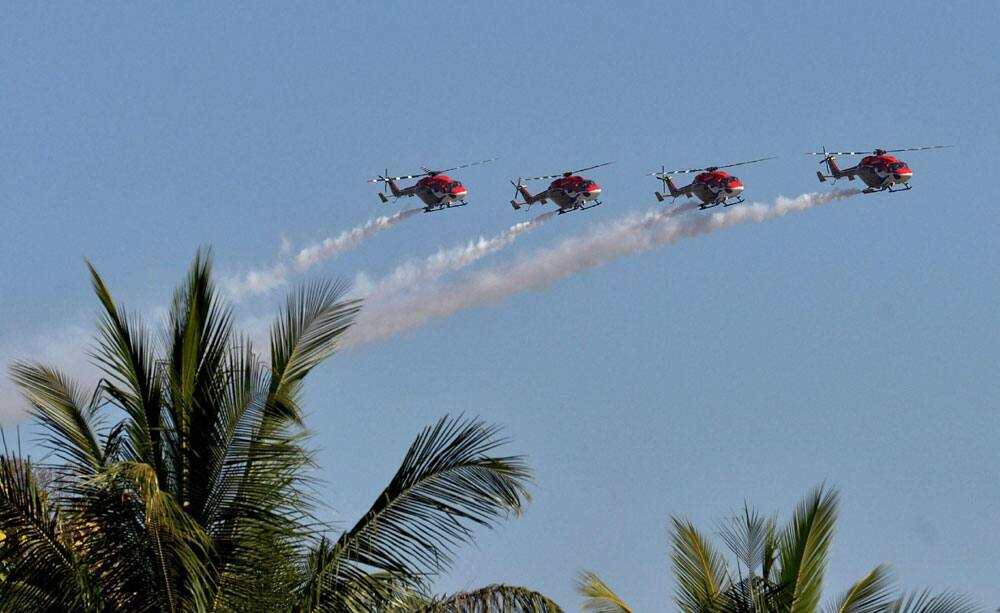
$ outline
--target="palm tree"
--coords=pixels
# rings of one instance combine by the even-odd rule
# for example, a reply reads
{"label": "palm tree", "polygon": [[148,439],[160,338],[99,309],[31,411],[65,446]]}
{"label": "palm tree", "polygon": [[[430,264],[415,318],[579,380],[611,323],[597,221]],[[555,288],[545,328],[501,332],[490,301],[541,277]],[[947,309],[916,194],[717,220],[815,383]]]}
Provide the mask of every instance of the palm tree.
{"label": "palm tree", "polygon": [[[671,539],[672,543],[671,558],[675,580],[675,599],[677,607],[685,613],[814,613],[819,611],[827,557],[837,517],[838,493],[820,486],[800,503],[786,526],[779,527],[775,517],[766,517],[746,506],[742,515],[724,521],[718,532],[733,558],[730,562],[689,520],[672,517]],[[894,591],[891,568],[884,564],[876,567],[823,609],[831,613],[969,613],[980,610],[967,597],[949,592],[938,594],[926,591],[900,595]],[[631,613],[632,609],[594,573],[581,572],[577,580],[577,592],[584,597],[583,610],[604,613]]]}
{"label": "palm tree", "polygon": [[525,509],[531,472],[523,457],[495,453],[505,441],[497,428],[475,419],[445,417],[423,430],[408,449],[396,474],[360,521],[337,535],[316,520],[317,491],[301,403],[303,383],[310,371],[333,353],[361,305],[346,298],[344,284],[316,283],[291,294],[271,329],[268,360],[261,359],[248,337],[235,332],[232,312],[213,287],[210,258],[199,251],[184,283],[177,289],[159,339],[141,319],[116,304],[100,275],[90,266],[93,286],[102,307],[94,358],[105,374],[94,389],[86,389],[52,366],[22,362],[12,365],[10,374],[28,400],[51,458],[44,468],[53,476],[47,485],[38,481],[38,465],[18,452],[5,452],[0,461],[0,611],[295,611],[479,611],[503,602],[513,611],[560,610],[547,597],[523,588],[498,585],[450,596],[431,596],[430,579],[447,569],[458,547],[472,540],[475,526],[489,527]]}

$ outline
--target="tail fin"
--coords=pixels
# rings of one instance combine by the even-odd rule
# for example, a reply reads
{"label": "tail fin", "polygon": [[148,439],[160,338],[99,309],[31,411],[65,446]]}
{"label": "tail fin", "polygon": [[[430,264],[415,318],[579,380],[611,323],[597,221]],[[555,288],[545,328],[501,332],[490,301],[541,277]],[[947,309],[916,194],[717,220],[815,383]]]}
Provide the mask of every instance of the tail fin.
{"label": "tail fin", "polygon": [[822,172],[817,171],[817,176],[821,182],[825,182],[828,178],[837,179],[847,176],[849,179],[853,179],[853,177],[842,172],[837,163],[835,155],[830,154],[825,156],[820,163],[826,165],[829,174],[824,176]]}
{"label": "tail fin", "polygon": [[[530,205],[538,200],[528,191],[519,178],[516,183],[512,181],[511,183],[515,188],[515,199],[511,200],[511,203],[515,210],[519,209],[524,205]],[[519,194],[524,199],[524,203],[517,202],[516,198]]]}
{"label": "tail fin", "polygon": [[673,181],[672,177],[668,176],[665,178],[665,182],[670,192],[671,196],[676,197],[682,194],[678,189],[676,185]]}
{"label": "tail fin", "polygon": [[394,197],[401,197],[401,192],[398,187],[395,181],[390,179],[388,182],[389,187]]}
{"label": "tail fin", "polygon": [[831,155],[824,158],[830,173],[834,178],[838,178],[844,175],[843,174],[836,161],[835,156]]}
{"label": "tail fin", "polygon": [[[658,178],[663,182],[665,191],[670,195],[668,196],[676,198],[682,194],[678,189],[671,176],[667,175],[663,175]],[[655,192],[658,201],[662,202],[666,199],[666,195],[662,194],[660,191]]]}

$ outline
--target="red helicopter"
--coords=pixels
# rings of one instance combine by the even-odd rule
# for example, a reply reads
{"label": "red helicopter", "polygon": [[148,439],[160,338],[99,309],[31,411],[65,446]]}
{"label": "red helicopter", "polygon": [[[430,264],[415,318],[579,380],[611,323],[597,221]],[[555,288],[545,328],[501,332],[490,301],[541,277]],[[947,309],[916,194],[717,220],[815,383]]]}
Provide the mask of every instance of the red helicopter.
{"label": "red helicopter", "polygon": [[[423,173],[404,176],[390,177],[387,170],[384,175],[368,180],[369,183],[384,183],[386,188],[390,190],[394,199],[405,197],[418,196],[425,205],[424,212],[430,212],[467,205],[465,198],[468,192],[466,187],[460,182],[449,177],[443,173],[491,162],[499,158],[493,158],[441,170],[435,170],[422,166]],[[409,187],[400,189],[395,181],[411,179],[421,177],[417,183]],[[383,203],[387,203],[391,200],[383,191],[378,194]]]}
{"label": "red helicopter", "polygon": [[[607,162],[589,167],[553,175],[540,176],[523,179],[518,177],[517,183],[511,182],[515,187],[515,199],[510,201],[515,211],[523,206],[538,203],[544,204],[551,198],[559,208],[559,214],[577,210],[584,210],[596,207],[603,203],[597,200],[603,189],[596,182],[577,175],[579,173],[615,163],[615,162]],[[523,181],[553,179],[548,188],[536,195],[532,195],[524,186]],[[516,201],[517,194],[524,199],[523,203]]]}
{"label": "red helicopter", "polygon": [[[805,155],[820,155],[824,156],[820,164],[826,164],[829,174],[825,176],[821,171],[817,171],[817,176],[821,182],[831,179],[847,178],[852,181],[858,176],[867,186],[863,193],[908,191],[911,187],[908,182],[911,178],[913,173],[908,164],[888,154],[899,152],[946,148],[953,145],[932,146],[900,149],[893,150],[875,149],[874,151],[828,152],[824,148],[823,152],[810,152]],[[836,161],[836,155],[866,155],[856,166],[841,169]],[[904,185],[893,190],[893,186]]]}
{"label": "red helicopter", "polygon": [[[740,194],[744,191],[744,186],[737,177],[730,174],[720,169],[759,162],[776,158],[770,157],[718,166],[710,166],[705,168],[687,169],[667,171],[663,169],[658,172],[648,173],[647,176],[655,176],[663,182],[665,191],[674,198],[684,195],[688,197],[697,196],[702,202],[699,208],[703,210],[719,205],[728,206],[744,202]],[[673,181],[672,175],[692,173],[699,172],[692,183],[679,189]],[[661,203],[666,199],[665,195],[658,191],[654,193]]]}

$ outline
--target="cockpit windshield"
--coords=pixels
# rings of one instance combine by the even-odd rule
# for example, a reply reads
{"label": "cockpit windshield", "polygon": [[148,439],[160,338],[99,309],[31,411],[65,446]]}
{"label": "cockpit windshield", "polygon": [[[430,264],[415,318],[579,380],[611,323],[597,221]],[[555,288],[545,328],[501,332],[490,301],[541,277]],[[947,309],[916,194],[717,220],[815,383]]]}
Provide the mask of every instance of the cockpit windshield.
{"label": "cockpit windshield", "polygon": [[889,170],[891,171],[895,171],[905,166],[905,164],[901,163],[894,163],[889,166]]}
{"label": "cockpit windshield", "polygon": [[586,180],[580,183],[580,188],[582,189],[586,189],[592,187],[593,187],[594,183],[593,181]]}
{"label": "cockpit windshield", "polygon": [[458,181],[454,181],[448,184],[449,189],[450,188],[457,188],[462,186],[462,184]]}

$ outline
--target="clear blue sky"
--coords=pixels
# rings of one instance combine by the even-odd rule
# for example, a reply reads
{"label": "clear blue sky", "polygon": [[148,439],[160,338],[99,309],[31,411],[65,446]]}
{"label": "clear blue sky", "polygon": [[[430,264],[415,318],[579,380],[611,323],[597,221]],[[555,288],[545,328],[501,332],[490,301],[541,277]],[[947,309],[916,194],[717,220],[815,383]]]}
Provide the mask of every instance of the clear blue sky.
{"label": "clear blue sky", "polygon": [[[640,611],[664,610],[672,588],[667,553],[667,517],[684,513],[705,528],[747,499],[765,510],[787,510],[821,480],[841,487],[844,502],[826,593],[831,597],[880,561],[894,562],[902,585],[967,590],[991,610],[1000,604],[1000,459],[997,207],[991,175],[998,148],[998,2],[961,3],[542,3],[459,3],[121,4],[9,3],[0,22],[0,297],[0,351],[36,347],[72,368],[79,358],[60,354],[58,339],[96,317],[82,256],[93,260],[120,299],[141,310],[165,303],[199,245],[212,244],[220,272],[272,264],[283,236],[299,247],[387,211],[365,180],[385,167],[402,172],[501,155],[502,161],[462,173],[474,206],[410,220],[310,274],[341,277],[386,271],[401,262],[512,224],[509,178],[616,160],[593,176],[605,187],[603,208],[555,219],[482,267],[504,261],[604,220],[656,206],[648,170],[778,155],[781,159],[741,169],[749,198],[763,201],[820,189],[805,150],[956,143],[956,149],[906,155],[915,172],[911,193],[861,197],[757,225],[746,225],[623,260],[501,303],[466,311],[386,342],[338,355],[312,377],[307,396],[333,521],[350,525],[387,481],[415,432],[444,413],[467,412],[500,423],[537,470],[536,498],[526,515],[479,539],[438,587],[450,590],[498,581],[531,585],[575,610],[572,576],[583,567],[598,572]],[[267,315],[280,298],[274,295],[240,304],[244,317]]]}

